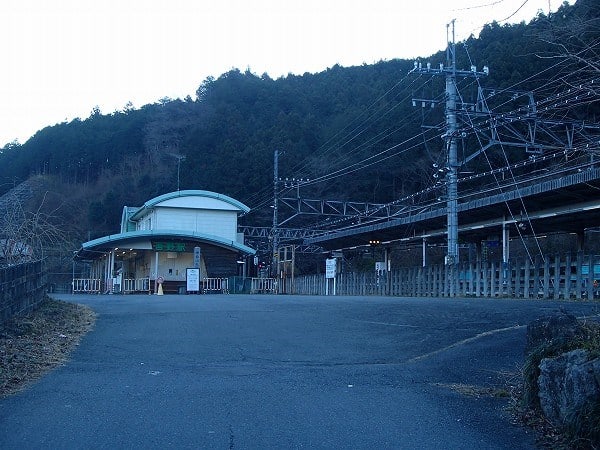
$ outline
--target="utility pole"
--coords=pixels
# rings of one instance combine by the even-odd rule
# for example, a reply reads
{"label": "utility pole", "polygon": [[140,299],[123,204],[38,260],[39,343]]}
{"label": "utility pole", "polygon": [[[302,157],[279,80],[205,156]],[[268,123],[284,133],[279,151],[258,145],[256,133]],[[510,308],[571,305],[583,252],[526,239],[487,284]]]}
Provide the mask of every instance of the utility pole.
{"label": "utility pole", "polygon": [[457,142],[456,137],[457,129],[456,102],[457,97],[456,76],[456,57],[454,19],[452,22],[452,42],[449,38],[449,26],[447,26],[448,43],[447,50],[447,64],[450,68],[446,74],[446,129],[445,142],[448,151],[447,162],[448,166],[447,170],[447,234],[448,246],[446,260],[446,264],[451,265],[458,263],[459,259],[458,246],[458,196],[457,187],[458,171]]}
{"label": "utility pole", "polygon": [[[446,54],[446,66],[440,64],[439,69],[433,69],[429,63],[425,68],[421,63],[416,62],[413,71],[420,73],[445,75],[446,79],[445,121],[446,127],[443,137],[447,154],[446,178],[447,192],[447,246],[446,265],[453,265],[459,263],[458,240],[458,172],[460,164],[458,160],[457,144],[458,134],[458,102],[457,77],[471,77],[478,78],[489,74],[489,69],[485,66],[482,72],[478,72],[473,65],[469,71],[456,70],[455,20],[447,25],[447,32],[448,42]],[[424,106],[426,101],[420,100]],[[416,99],[413,99],[413,104],[416,104]]]}
{"label": "utility pole", "polygon": [[280,152],[279,150],[274,150],[274,168],[273,191],[274,195],[273,214],[272,237],[272,265],[271,274],[277,278],[278,267],[279,239],[278,214],[279,174],[278,168],[278,164]]}

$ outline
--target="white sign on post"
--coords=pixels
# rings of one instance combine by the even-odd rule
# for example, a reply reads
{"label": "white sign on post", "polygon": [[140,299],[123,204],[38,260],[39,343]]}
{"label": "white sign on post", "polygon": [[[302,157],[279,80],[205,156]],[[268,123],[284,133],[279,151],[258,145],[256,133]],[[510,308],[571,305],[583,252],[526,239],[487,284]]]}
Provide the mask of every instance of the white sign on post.
{"label": "white sign on post", "polygon": [[333,259],[326,259],[326,278],[330,279],[334,279],[336,277],[337,269],[337,261],[334,257]]}
{"label": "white sign on post", "polygon": [[330,259],[326,259],[326,270],[325,275],[326,281],[325,285],[326,289],[326,295],[329,295],[329,280],[333,278],[333,295],[336,295],[336,285],[337,263],[337,258],[332,258]]}
{"label": "white sign on post", "polygon": [[196,292],[200,291],[200,268],[186,268],[186,288],[188,292]]}

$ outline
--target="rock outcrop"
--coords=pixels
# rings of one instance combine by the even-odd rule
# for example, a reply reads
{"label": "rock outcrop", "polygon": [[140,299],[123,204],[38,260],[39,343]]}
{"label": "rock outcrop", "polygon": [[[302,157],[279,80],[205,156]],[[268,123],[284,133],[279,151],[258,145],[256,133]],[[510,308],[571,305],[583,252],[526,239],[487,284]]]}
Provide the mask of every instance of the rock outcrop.
{"label": "rock outcrop", "polygon": [[596,323],[583,323],[577,320],[575,316],[562,311],[537,320],[528,325],[526,350],[527,358],[525,369],[525,400],[531,407],[539,407],[544,416],[554,425],[565,430],[577,430],[574,435],[582,431],[588,441],[593,441],[595,446],[600,434],[598,428],[600,408],[600,349],[598,345],[600,341],[600,326]]}
{"label": "rock outcrop", "polygon": [[540,374],[538,379],[539,399],[542,412],[556,426],[570,426],[572,421],[576,419],[577,413],[593,402],[600,400],[600,358],[591,359],[590,352],[583,349],[577,349],[553,358],[543,358],[540,364]]}

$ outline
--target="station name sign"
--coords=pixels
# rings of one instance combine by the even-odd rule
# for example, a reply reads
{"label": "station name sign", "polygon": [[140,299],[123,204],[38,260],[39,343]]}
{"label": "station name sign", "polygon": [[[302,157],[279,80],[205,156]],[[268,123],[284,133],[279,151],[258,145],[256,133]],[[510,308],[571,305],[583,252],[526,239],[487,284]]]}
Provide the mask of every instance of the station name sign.
{"label": "station name sign", "polygon": [[185,243],[179,242],[156,242],[152,241],[152,249],[156,251],[175,252],[186,252],[186,247]]}

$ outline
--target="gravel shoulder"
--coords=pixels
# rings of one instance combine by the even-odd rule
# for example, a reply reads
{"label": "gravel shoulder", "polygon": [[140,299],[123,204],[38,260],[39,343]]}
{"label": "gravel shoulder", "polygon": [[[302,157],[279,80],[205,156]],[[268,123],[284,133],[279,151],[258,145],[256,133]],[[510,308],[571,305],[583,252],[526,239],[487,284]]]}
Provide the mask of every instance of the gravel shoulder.
{"label": "gravel shoulder", "polygon": [[53,299],[45,299],[34,312],[14,319],[0,327],[0,398],[13,394],[23,389],[40,378],[45,374],[66,362],[70,353],[78,344],[83,336],[93,328],[97,316],[89,307]]}

